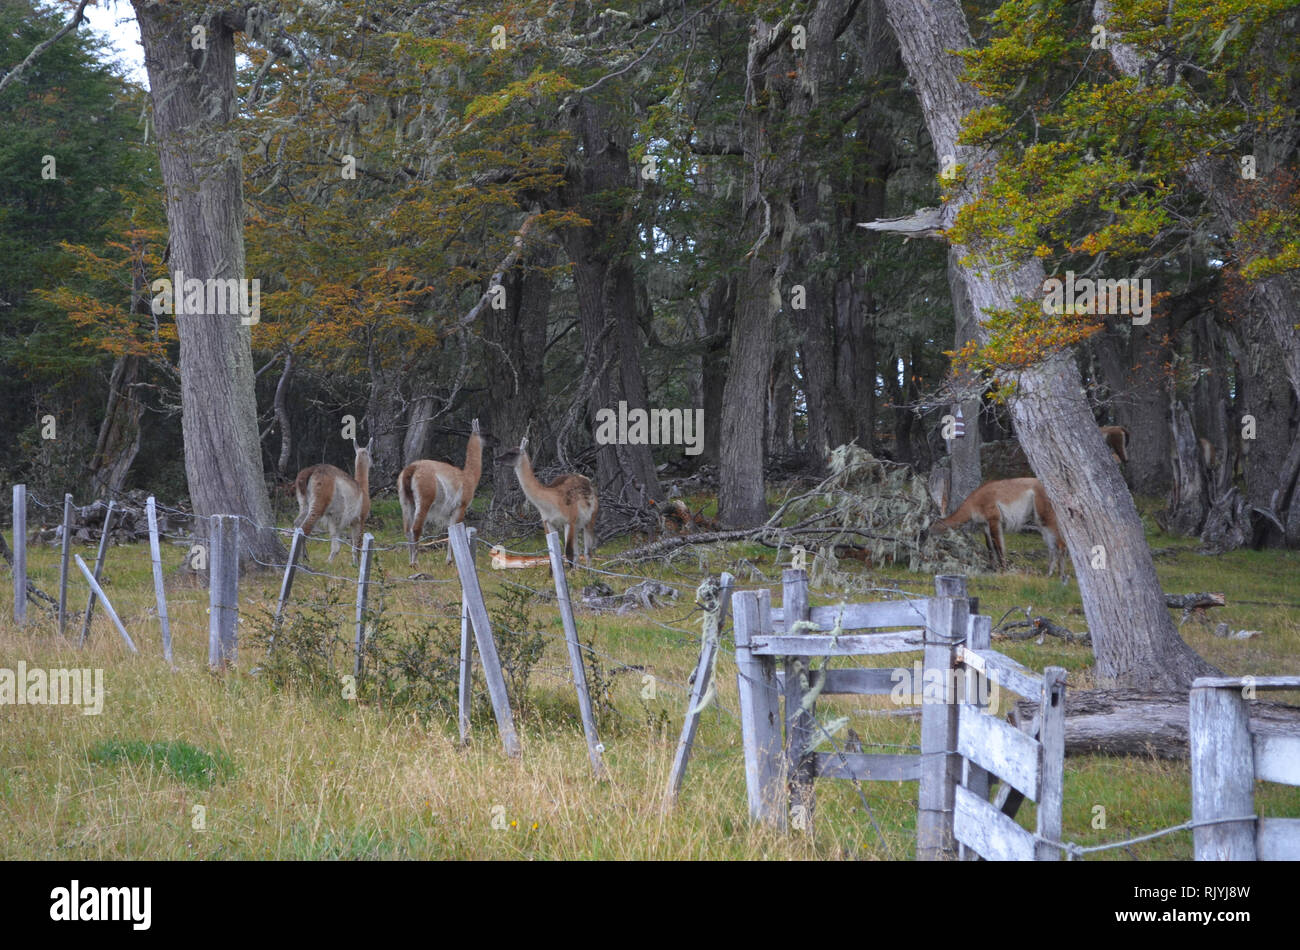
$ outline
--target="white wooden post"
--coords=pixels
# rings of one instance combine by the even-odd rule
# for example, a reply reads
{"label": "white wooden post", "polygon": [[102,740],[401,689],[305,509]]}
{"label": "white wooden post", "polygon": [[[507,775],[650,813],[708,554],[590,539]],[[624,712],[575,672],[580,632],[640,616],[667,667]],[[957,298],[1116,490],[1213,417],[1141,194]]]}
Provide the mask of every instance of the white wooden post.
{"label": "white wooden post", "polygon": [[519,757],[521,749],[513,718],[487,611],[480,588],[464,523],[449,525],[449,538],[462,586],[462,600],[467,605],[474,630],[479,655],[482,662],[490,699],[506,754],[511,757]]}
{"label": "white wooden post", "polygon": [[13,565],[14,615],[15,625],[25,626],[27,613],[26,528],[26,485],[17,483],[13,488],[13,547],[14,561]]}
{"label": "white wooden post", "polygon": [[[1193,822],[1254,815],[1254,787],[1256,775],[1248,708],[1240,689],[1193,685],[1189,700],[1189,742],[1191,765]],[[1195,860],[1253,861],[1258,859],[1255,821],[1241,821],[1199,826],[1193,829]]]}
{"label": "white wooden post", "polygon": [[291,592],[299,562],[305,547],[306,539],[301,528],[295,528],[288,557],[283,576],[272,627],[272,634],[268,643],[268,652],[273,651],[276,639],[283,619],[284,609]]}
{"label": "white wooden post", "polygon": [[738,591],[733,597],[738,688],[749,812],[752,818],[785,830],[787,825],[778,689],[773,656],[753,655],[750,645],[751,637],[771,632],[770,591]]}
{"label": "white wooden post", "polygon": [[953,816],[956,786],[960,773],[956,744],[958,709],[950,675],[958,638],[963,638],[968,628],[969,603],[966,597],[966,580],[963,576],[942,575],[935,578],[936,597],[930,600],[924,642],[924,676],[939,675],[943,684],[944,702],[923,702],[921,717],[921,768],[917,822],[917,860],[938,860],[954,856]]}
{"label": "white wooden post", "polygon": [[[785,761],[792,821],[798,830],[811,832],[814,807],[814,757],[811,751],[815,719],[812,711],[802,709],[805,694],[800,673],[804,673],[811,689],[810,656],[786,655],[784,659],[785,676],[784,687],[785,715]],[[804,569],[788,569],[783,572],[783,615],[786,635],[796,634],[796,623],[809,620],[808,577]]]}
{"label": "white wooden post", "polygon": [[[986,699],[990,682],[987,676],[968,666],[961,681],[964,689],[964,702],[982,710],[988,707]],[[989,773],[978,765],[962,757],[962,786],[985,801],[989,798],[991,783]],[[966,646],[971,650],[991,650],[991,635],[992,617],[972,614],[969,618],[968,634]],[[959,841],[958,846],[958,856],[960,860],[978,860],[979,855]],[[971,609],[977,609],[971,600]]]}
{"label": "white wooden post", "polygon": [[717,606],[706,618],[703,630],[701,651],[688,699],[682,730],[674,757],[666,790],[665,803],[670,807],[674,804],[679,793],[702,712],[700,703],[706,693],[714,671],[714,665],[718,652],[721,631],[724,625],[734,586],[734,577],[725,572],[720,575]]}
{"label": "white wooden post", "polygon": [[234,515],[214,515],[209,520],[209,665],[215,669],[223,669],[237,661],[238,585],[239,563],[239,517]]}
{"label": "white wooden post", "polygon": [[58,609],[58,626],[60,638],[65,634],[67,615],[67,594],[69,563],[71,547],[71,526],[73,506],[73,497],[71,493],[65,494],[63,515],[60,578]]}
{"label": "white wooden post", "polygon": [[1065,737],[1065,711],[1066,669],[1059,667],[1047,667],[1044,671],[1040,703],[1041,729],[1040,733],[1041,759],[1040,791],[1037,810],[1037,833],[1042,840],[1036,844],[1036,861],[1056,861],[1061,859],[1061,849],[1045,842],[1060,842],[1062,834]]}
{"label": "white wooden post", "polygon": [[[107,552],[114,502],[110,500],[106,511],[97,558],[93,574],[96,581],[101,581]],[[94,608],[97,598],[96,592],[92,588],[89,592],[83,625],[79,640],[79,646],[84,646],[87,640]]]}
{"label": "white wooden post", "polygon": [[107,597],[89,569],[79,555],[74,556],[76,565],[85,577],[92,590],[97,594],[110,618],[119,631],[129,649],[134,653],[139,652]]}
{"label": "white wooden post", "polygon": [[591,765],[595,776],[602,779],[606,773],[602,758],[603,749],[598,738],[579,640],[573,615],[564,564],[563,546],[558,533],[548,530],[546,536],[557,600],[566,636],[566,643]]}
{"label": "white wooden post", "polygon": [[367,532],[363,538],[356,598],[356,622],[354,675],[359,682],[362,673],[365,638],[365,613],[368,601],[373,540],[373,535]]}
{"label": "white wooden post", "polygon": [[472,674],[473,662],[468,604],[462,596],[461,613],[461,628],[458,697],[458,725],[461,746],[469,745],[471,729]]}
{"label": "white wooden post", "polygon": [[[170,664],[172,660],[172,644],[162,568],[155,496],[149,496],[146,503],[147,520],[150,540],[150,548],[156,605],[160,622],[164,657],[165,661]],[[106,516],[105,528],[106,537],[108,520]]]}

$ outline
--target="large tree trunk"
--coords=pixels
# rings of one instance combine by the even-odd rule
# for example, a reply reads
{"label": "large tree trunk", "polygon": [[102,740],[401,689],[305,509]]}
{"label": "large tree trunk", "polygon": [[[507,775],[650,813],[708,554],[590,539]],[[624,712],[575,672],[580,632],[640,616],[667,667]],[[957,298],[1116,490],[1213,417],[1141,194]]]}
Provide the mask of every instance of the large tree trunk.
{"label": "large tree trunk", "polygon": [[1188,409],[1175,397],[1170,397],[1169,427],[1173,435],[1170,452],[1172,471],[1171,487],[1167,509],[1161,518],[1165,531],[1184,536],[1196,536],[1201,530],[1211,503],[1210,491],[1205,478],[1205,470],[1200,458],[1196,436],[1193,430]]}
{"label": "large tree trunk", "polygon": [[132,389],[138,377],[140,357],[127,355],[117,358],[110,378],[108,401],[104,419],[101,425],[95,451],[89,467],[94,498],[114,497],[120,493],[140,448],[141,436],[140,424],[143,408]]}
{"label": "large tree trunk", "polygon": [[1113,424],[1125,426],[1130,432],[1128,460],[1124,468],[1127,483],[1136,494],[1158,496],[1167,493],[1170,485],[1170,438],[1166,381],[1162,377],[1162,369],[1171,359],[1170,349],[1162,342],[1167,329],[1164,325],[1121,328],[1109,327],[1096,337],[1093,350],[1110,396]]}
{"label": "large tree trunk", "polygon": [[[1048,492],[1072,558],[1097,660],[1096,672],[1102,684],[1179,690],[1213,669],[1181,640],[1168,613],[1137,510],[1098,429],[1084,395],[1077,365],[1071,356],[1057,353],[1035,367],[1013,375],[1018,386],[1011,408],[1015,429],[1032,467]],[[885,0],[886,11],[914,85],[938,156],[953,155],[967,170],[964,189],[944,207],[945,225],[976,195],[992,171],[997,155],[957,143],[963,119],[985,103],[976,90],[960,81],[965,65],[957,54],[973,46],[964,14],[958,0]],[[960,267],[978,320],[994,310],[1010,310],[1018,298],[1041,298],[1045,274],[1036,259],[989,272]]]}
{"label": "large tree trunk", "polygon": [[[177,6],[133,0],[144,46],[163,179],[166,187],[172,276],[182,270],[186,278],[244,279],[242,167],[238,136],[232,125],[235,102],[235,49],[233,29],[218,15],[205,21],[206,50],[191,49],[193,18]],[[245,553],[264,565],[283,561],[284,549],[275,531],[262,469],[249,329],[237,314],[186,313],[175,318],[179,337],[184,454],[190,498],[195,515],[237,514],[245,517],[239,536]],[[195,530],[206,537],[206,522],[199,518]]]}
{"label": "large tree trunk", "polygon": [[[590,221],[590,226],[565,228],[560,234],[572,266],[583,339],[586,372],[595,376],[587,402],[591,415],[606,407],[617,411],[620,400],[630,408],[650,409],[640,353],[641,344],[638,320],[642,304],[632,263],[635,247],[635,224],[630,215],[610,206],[620,191],[636,187],[636,173],[628,154],[627,133],[612,126],[607,109],[590,98],[581,99],[572,116],[574,131],[584,150],[565,187],[565,204]],[[600,497],[628,501],[642,493],[660,502],[664,501],[650,445],[598,445],[597,475]]]}
{"label": "large tree trunk", "polygon": [[[982,484],[980,418],[982,400],[977,396],[960,402],[964,424],[964,437],[949,441],[950,453],[946,461],[950,469],[948,481],[948,514]],[[956,250],[949,248],[948,272],[954,318],[954,343],[958,352],[969,341],[978,340],[978,324],[962,276]]]}

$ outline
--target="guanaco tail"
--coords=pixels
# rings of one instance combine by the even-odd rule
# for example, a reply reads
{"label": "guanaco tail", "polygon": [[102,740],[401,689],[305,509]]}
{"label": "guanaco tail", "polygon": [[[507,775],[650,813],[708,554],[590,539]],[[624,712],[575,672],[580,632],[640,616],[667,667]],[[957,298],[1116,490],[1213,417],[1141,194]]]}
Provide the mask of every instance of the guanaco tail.
{"label": "guanaco tail", "polygon": [[583,535],[584,554],[589,565],[596,546],[594,524],[598,511],[598,502],[596,490],[588,477],[574,473],[562,475],[545,486],[535,477],[527,451],[527,440],[525,436],[518,449],[510,449],[498,456],[498,462],[512,465],[520,485],[529,501],[537,508],[545,528],[564,534],[566,559],[570,565],[575,563],[576,536],[580,530]]}
{"label": "guanaco tail", "polygon": [[[441,461],[421,460],[409,463],[399,475],[397,486],[403,517],[403,531],[409,542],[409,559],[411,567],[415,565],[419,541],[428,520],[432,518],[432,526],[440,531],[446,530],[450,524],[463,522],[482,474],[482,443],[478,419],[473,419],[463,469]],[[451,547],[448,543],[447,562],[452,560]]]}
{"label": "guanaco tail", "polygon": [[952,514],[933,523],[930,532],[949,530],[969,522],[983,526],[986,543],[998,570],[1005,570],[1007,565],[1004,542],[1004,532],[1017,532],[1027,527],[1038,529],[1047,546],[1049,555],[1048,577],[1052,576],[1059,563],[1062,582],[1066,582],[1066,566],[1065,545],[1058,528],[1056,517],[1043,487],[1037,478],[1027,477],[985,483],[970,494]]}
{"label": "guanaco tail", "polygon": [[1128,463],[1128,449],[1130,438],[1129,430],[1123,426],[1115,425],[1101,426],[1100,428],[1106,442],[1121,463]]}
{"label": "guanaco tail", "polygon": [[295,483],[295,493],[300,511],[293,524],[309,537],[318,522],[327,529],[331,538],[330,563],[336,555],[341,543],[339,535],[342,529],[351,528],[352,542],[352,562],[356,564],[366,521],[370,512],[369,477],[373,436],[365,448],[358,447],[354,438],[354,477],[330,464],[319,464],[299,471]]}

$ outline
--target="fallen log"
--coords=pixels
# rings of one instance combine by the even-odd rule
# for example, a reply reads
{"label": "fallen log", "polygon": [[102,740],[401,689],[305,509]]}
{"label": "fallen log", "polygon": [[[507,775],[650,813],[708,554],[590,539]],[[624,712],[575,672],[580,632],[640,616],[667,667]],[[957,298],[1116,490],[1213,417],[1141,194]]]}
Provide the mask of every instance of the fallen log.
{"label": "fallen log", "polygon": [[[1066,690],[1065,749],[1067,755],[1098,754],[1184,759],[1188,757],[1188,697],[1186,693],[1153,693],[1136,690]],[[1300,731],[1300,707],[1253,701],[1248,703],[1251,731],[1256,733],[1297,735]],[[1008,715],[1008,720],[1021,729],[1031,722],[1037,709],[1037,703],[1021,699]]]}

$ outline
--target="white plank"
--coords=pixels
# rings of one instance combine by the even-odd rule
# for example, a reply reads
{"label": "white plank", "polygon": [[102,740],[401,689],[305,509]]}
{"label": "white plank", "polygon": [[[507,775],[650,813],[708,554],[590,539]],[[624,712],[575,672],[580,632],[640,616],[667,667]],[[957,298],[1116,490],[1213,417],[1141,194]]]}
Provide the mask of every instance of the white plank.
{"label": "white plank", "polygon": [[[896,688],[896,668],[859,668],[857,669],[834,669],[821,672],[826,684],[821,689],[821,695],[890,695]],[[778,682],[784,688],[784,672],[778,672]]]}
{"label": "white plank", "polygon": [[368,532],[363,536],[355,604],[355,648],[354,675],[359,682],[362,675],[365,639],[365,617],[368,605],[368,598],[370,581],[372,550],[374,539],[372,534]]}
{"label": "white plank", "polygon": [[105,609],[129,648],[134,654],[139,652],[107,597],[89,569],[79,555],[74,555],[76,564],[83,574],[91,588],[95,591],[99,599],[103,602]]}
{"label": "white plank", "polygon": [[958,722],[957,749],[960,754],[1014,787],[1027,797],[1037,802],[1039,796],[1040,764],[1040,745],[1022,732],[992,716],[981,713],[977,707],[963,703],[958,705]]}
{"label": "white plank", "polygon": [[1256,839],[1257,843],[1258,861],[1300,861],[1300,819],[1290,818],[1261,818]]}
{"label": "white plank", "polygon": [[546,536],[557,602],[566,636],[566,647],[578,701],[579,709],[593,774],[597,779],[606,777],[606,770],[602,759],[603,747],[599,742],[576,625],[572,611],[565,569],[563,544],[558,533],[548,529]]}
{"label": "white plank", "polygon": [[[94,576],[97,581],[101,580],[103,569],[105,564],[114,506],[114,501],[109,500],[101,533],[101,538],[94,570]],[[87,605],[83,622],[83,626],[79,640],[79,646],[84,646],[87,640],[94,609],[97,598],[93,588],[88,595]],[[153,542],[156,551],[156,537]],[[170,654],[167,658],[170,663]]]}
{"label": "white plank", "polygon": [[751,638],[762,630],[770,615],[770,594],[767,590],[735,592],[732,599],[739,706],[742,730],[748,805],[751,818],[786,830],[788,817],[785,796],[785,781],[781,743],[779,697],[776,686],[775,661],[770,657],[754,656],[750,648]]}
{"label": "white plank", "polygon": [[1196,679],[1193,684],[1193,688],[1209,687],[1216,688],[1241,689],[1247,686],[1251,686],[1257,690],[1284,689],[1300,689],[1300,676],[1249,676],[1245,677],[1204,677]]}
{"label": "white plank", "polygon": [[58,606],[58,625],[60,638],[65,634],[67,616],[67,593],[71,546],[71,526],[73,506],[73,495],[65,494],[63,515],[60,578]]}
{"label": "white plank", "polygon": [[987,676],[989,680],[1025,698],[1038,702],[1042,687],[1042,676],[1023,666],[1012,659],[992,650],[975,650],[965,647],[958,647],[958,659],[969,667]]}
{"label": "white plank", "polygon": [[1063,823],[1065,698],[1067,672],[1064,668],[1051,666],[1045,668],[1039,704],[1041,717],[1040,758],[1041,774],[1037,814],[1037,835],[1036,856],[1039,861],[1056,861],[1062,858],[1061,850],[1048,843],[1061,841]]}
{"label": "white plank", "polygon": [[753,654],[757,656],[777,656],[790,655],[797,650],[799,655],[812,656],[839,656],[872,655],[914,651],[922,649],[924,632],[921,628],[887,633],[846,635],[834,639],[823,634],[810,634],[801,636],[779,635],[760,635],[754,637],[751,646]]}
{"label": "white plank", "polygon": [[948,673],[954,666],[955,646],[967,636],[969,624],[969,604],[964,576],[940,575],[934,579],[936,597],[929,601],[923,656],[923,678],[937,674],[943,683],[944,703],[922,703],[921,710],[920,737],[922,765],[918,796],[916,860],[923,861],[948,859],[957,855],[957,846],[953,832],[954,790],[961,777],[961,758],[957,753],[958,718],[954,685]]}
{"label": "white plank", "polygon": [[12,521],[13,529],[13,612],[15,624],[19,626],[25,625],[27,613],[27,569],[26,526],[26,486],[22,484],[15,484],[12,489],[13,497]]}
{"label": "white plank", "polygon": [[[1239,692],[1232,689],[1193,686],[1189,700],[1189,745],[1191,762],[1192,818],[1197,822],[1254,815],[1254,781],[1253,754],[1247,706]],[[1193,830],[1195,860],[1257,860],[1254,828],[1250,822],[1227,822],[1197,826]]]}
{"label": "white plank", "polygon": [[[160,623],[164,658],[167,663],[172,663],[173,656],[171,635],[161,560],[155,496],[149,496],[146,505],[153,581],[155,590],[155,601]],[[104,536],[108,535],[108,527],[112,512],[112,502],[110,502],[104,525]],[[96,570],[97,577],[102,565],[97,561]],[[100,561],[104,558],[104,548],[102,543]]]}
{"label": "white plank", "polygon": [[[818,624],[819,628],[826,631],[833,629],[838,618],[842,630],[847,631],[893,627],[907,627],[926,622],[928,599],[919,599],[912,601],[886,601],[870,603],[820,606],[811,608],[809,620]],[[773,608],[773,627],[776,632],[785,633],[784,608]]]}
{"label": "white plank", "polygon": [[835,753],[815,753],[815,774],[821,778],[833,778],[856,779],[860,781],[919,781],[922,758],[918,755],[858,753]]}
{"label": "white plank", "polygon": [[990,861],[1030,861],[1034,859],[1035,845],[1033,836],[991,805],[966,789],[957,786],[954,807],[954,834],[959,841]]}
{"label": "white plank", "polygon": [[1255,765],[1255,775],[1257,779],[1295,786],[1300,785],[1300,736],[1254,734],[1253,738]]}

